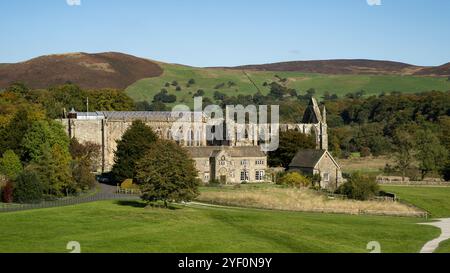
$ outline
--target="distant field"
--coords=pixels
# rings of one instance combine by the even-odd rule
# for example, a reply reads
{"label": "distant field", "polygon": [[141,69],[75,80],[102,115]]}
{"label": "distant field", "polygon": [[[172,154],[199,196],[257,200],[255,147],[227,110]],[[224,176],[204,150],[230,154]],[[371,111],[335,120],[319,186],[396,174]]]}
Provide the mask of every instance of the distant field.
{"label": "distant field", "polygon": [[415,224],[424,219],[393,217],[336,215],[232,208],[183,207],[173,210],[150,208],[143,208],[143,204],[138,202],[122,202],[107,201],[66,207],[0,214],[0,252],[68,252],[65,245],[70,241],[80,241],[82,252],[117,252],[121,253],[134,252],[161,252],[166,253],[201,252],[226,253],[230,252],[259,253],[294,252],[298,253],[315,252],[368,252],[366,246],[369,241],[380,241],[383,252],[418,252],[425,242],[438,236],[439,232],[437,228]]}
{"label": "distant field", "polygon": [[396,193],[400,198],[402,200],[412,204],[431,213],[431,218],[437,218],[450,217],[450,187],[433,187],[429,186],[425,187],[415,186],[393,186],[383,185],[382,189],[386,191]]}
{"label": "distant field", "polygon": [[[269,87],[263,87],[263,83],[277,80],[275,75],[288,79],[288,86],[297,89],[303,94],[310,88],[316,88],[318,98],[326,92],[335,93],[341,96],[351,92],[365,90],[368,95],[396,91],[408,93],[436,90],[445,91],[450,90],[450,82],[445,78],[440,78],[409,76],[358,75],[331,75],[290,72],[245,71],[265,95],[269,92]],[[225,87],[216,90],[231,95],[243,94],[244,95],[257,93],[257,89],[243,72],[238,70],[192,68],[186,66],[167,64],[160,64],[164,69],[163,75],[159,77],[140,80],[127,88],[126,92],[136,101],[152,101],[154,95],[164,88],[165,83],[176,80],[182,87],[182,91],[175,91],[175,87],[167,88],[170,94],[176,94],[179,102],[192,105],[193,100],[192,96],[199,89],[203,89],[208,97],[212,98],[217,85],[224,83]],[[190,78],[195,79],[196,83],[187,89],[186,85]],[[234,82],[235,86],[228,87],[228,81]]]}
{"label": "distant field", "polygon": [[337,159],[342,168],[343,172],[348,173],[352,173],[358,171],[365,172],[363,173],[379,174],[383,172],[383,170],[388,163],[392,163],[390,159],[384,156],[378,157],[355,158],[347,159]]}

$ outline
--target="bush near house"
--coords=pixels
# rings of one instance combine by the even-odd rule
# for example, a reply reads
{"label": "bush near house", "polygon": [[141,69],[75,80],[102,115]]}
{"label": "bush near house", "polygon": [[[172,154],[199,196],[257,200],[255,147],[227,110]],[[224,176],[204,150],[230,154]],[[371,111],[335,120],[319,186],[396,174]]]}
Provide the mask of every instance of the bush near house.
{"label": "bush near house", "polygon": [[285,186],[300,188],[305,187],[309,187],[312,185],[312,181],[306,177],[296,172],[290,172],[285,174],[280,178],[278,179],[277,184],[282,185],[287,185]]}
{"label": "bush near house", "polygon": [[348,182],[345,183],[338,188],[337,193],[345,195],[349,198],[359,200],[368,200],[373,197],[374,197],[378,194],[380,190],[379,186],[374,179],[372,179],[368,176],[357,172],[351,175]]}

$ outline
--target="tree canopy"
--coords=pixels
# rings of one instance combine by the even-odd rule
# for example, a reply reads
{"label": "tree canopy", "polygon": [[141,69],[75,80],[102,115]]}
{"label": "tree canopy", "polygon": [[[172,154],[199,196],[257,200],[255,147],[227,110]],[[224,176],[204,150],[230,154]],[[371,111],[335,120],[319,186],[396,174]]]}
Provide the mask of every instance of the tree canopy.
{"label": "tree canopy", "polygon": [[197,177],[198,175],[194,162],[186,151],[175,143],[171,141],[160,140],[150,145],[145,155],[138,161],[137,168],[137,179],[142,192],[142,199],[148,201],[163,201],[167,207],[167,202],[174,201],[178,202],[183,201],[190,201],[198,195],[198,187],[200,182]]}
{"label": "tree canopy", "polygon": [[115,153],[115,161],[112,172],[115,180],[121,182],[126,179],[135,178],[136,174],[136,164],[144,155],[153,143],[157,140],[157,136],[149,126],[145,125],[142,121],[138,120],[133,122],[132,124],[124,134],[121,139],[117,144],[117,149]]}

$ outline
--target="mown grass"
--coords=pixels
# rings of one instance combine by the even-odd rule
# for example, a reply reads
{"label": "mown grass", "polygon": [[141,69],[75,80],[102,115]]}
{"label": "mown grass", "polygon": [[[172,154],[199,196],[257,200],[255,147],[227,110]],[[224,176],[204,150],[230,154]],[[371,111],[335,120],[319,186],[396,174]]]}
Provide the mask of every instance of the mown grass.
{"label": "mown grass", "polygon": [[[291,72],[249,71],[245,71],[265,95],[269,92],[269,88],[263,86],[263,82],[277,81],[275,75],[288,79],[287,85],[298,90],[303,94],[310,88],[316,88],[318,98],[326,92],[335,93],[342,96],[348,93],[363,90],[369,95],[395,91],[407,93],[411,93],[435,90],[444,91],[450,90],[450,82],[443,78],[408,76],[364,75],[331,75]],[[192,107],[193,101],[192,95],[199,89],[204,89],[206,97],[212,98],[218,84],[224,83],[225,87],[217,90],[230,96],[239,94],[246,95],[257,93],[257,89],[242,71],[236,70],[198,68],[169,64],[161,64],[164,70],[163,75],[155,78],[143,79],[129,86],[126,91],[128,95],[136,101],[141,101],[145,100],[151,102],[155,94],[163,88],[166,82],[178,81],[183,91],[176,91],[174,86],[167,88],[170,94],[176,94],[178,99],[177,103],[184,103]],[[195,79],[196,83],[188,88],[186,85],[190,78]],[[234,82],[236,86],[227,87],[229,81]]]}
{"label": "mown grass", "polygon": [[435,218],[439,218],[450,217],[450,187],[442,187],[422,186],[424,187],[416,186],[393,186],[383,185],[382,189],[386,191],[396,193],[399,197],[402,200],[412,204],[431,213],[431,217]]}
{"label": "mown grass", "polygon": [[172,210],[153,208],[144,208],[144,204],[137,202],[127,202],[106,201],[66,207],[0,214],[0,252],[68,252],[65,245],[70,241],[80,241],[82,252],[161,252],[165,253],[178,252],[245,252],[250,253],[263,252],[367,252],[366,246],[369,241],[380,241],[383,252],[418,252],[426,241],[438,236],[438,229],[432,227],[417,225],[417,218],[336,215],[273,211],[250,209],[238,209],[195,207],[181,207]]}

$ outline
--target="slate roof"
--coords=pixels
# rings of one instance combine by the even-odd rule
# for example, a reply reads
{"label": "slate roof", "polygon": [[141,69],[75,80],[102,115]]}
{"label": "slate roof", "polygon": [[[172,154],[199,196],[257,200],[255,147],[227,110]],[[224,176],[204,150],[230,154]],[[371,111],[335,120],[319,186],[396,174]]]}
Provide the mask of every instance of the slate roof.
{"label": "slate roof", "polygon": [[[99,111],[97,112],[92,112],[88,113],[82,112],[77,112],[77,116],[82,117],[87,115],[93,117],[93,116],[100,117],[112,120],[133,120],[140,119],[144,120],[161,121],[171,121],[179,119],[172,116],[172,111]],[[201,115],[202,118],[205,115],[201,112],[189,112],[189,113]]]}
{"label": "slate roof", "polygon": [[307,150],[300,150],[295,156],[292,160],[289,166],[290,167],[299,167],[310,168],[314,168],[322,157],[326,152],[325,150],[317,150],[309,149]]}
{"label": "slate roof", "polygon": [[217,156],[222,150],[232,157],[266,157],[265,153],[260,150],[262,149],[258,146],[231,147],[227,146],[218,147],[220,146],[211,146],[207,147],[185,147],[193,158],[207,158]]}

